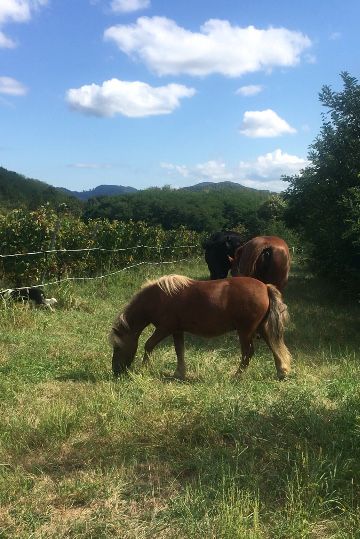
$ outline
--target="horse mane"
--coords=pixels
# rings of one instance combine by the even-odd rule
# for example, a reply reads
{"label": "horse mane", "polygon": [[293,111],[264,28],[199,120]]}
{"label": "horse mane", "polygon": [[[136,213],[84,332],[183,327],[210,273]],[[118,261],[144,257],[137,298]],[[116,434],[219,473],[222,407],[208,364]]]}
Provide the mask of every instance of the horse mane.
{"label": "horse mane", "polygon": [[119,328],[121,327],[125,329],[129,329],[129,325],[124,313],[121,313],[118,317],[116,321],[117,327]]}
{"label": "horse mane", "polygon": [[119,339],[119,330],[123,329],[127,331],[131,329],[130,328],[127,320],[124,313],[120,313],[116,318],[113,323],[111,332],[109,336],[109,341],[112,345],[118,341]]}
{"label": "horse mane", "polygon": [[144,291],[152,286],[157,286],[169,296],[174,295],[182,289],[190,285],[193,280],[185,276],[173,274],[174,275],[166,275],[154,280],[149,280],[144,283],[141,288],[132,298],[125,308],[124,312],[118,315],[115,320],[112,327],[112,340],[116,340],[116,336],[121,329],[127,331],[131,330],[127,317],[127,315]]}
{"label": "horse mane", "polygon": [[184,288],[188,287],[193,280],[185,276],[174,274],[163,276],[155,280],[149,280],[143,285],[142,289],[147,288],[151,286],[157,286],[164,292],[168,295],[174,295],[178,292]]}

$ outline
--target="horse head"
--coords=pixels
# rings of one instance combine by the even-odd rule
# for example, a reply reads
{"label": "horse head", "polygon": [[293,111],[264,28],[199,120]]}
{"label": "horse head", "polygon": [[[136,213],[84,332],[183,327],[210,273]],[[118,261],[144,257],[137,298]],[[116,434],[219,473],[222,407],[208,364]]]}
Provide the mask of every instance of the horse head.
{"label": "horse head", "polygon": [[112,369],[115,376],[118,376],[126,372],[132,363],[136,354],[138,343],[138,334],[131,332],[130,328],[126,325],[121,316],[115,325],[113,326],[109,336],[109,343],[113,346]]}
{"label": "horse head", "polygon": [[239,268],[241,255],[242,254],[243,246],[241,246],[236,249],[233,257],[229,256],[228,255],[228,259],[230,263],[230,273],[232,277],[240,276],[242,275]]}

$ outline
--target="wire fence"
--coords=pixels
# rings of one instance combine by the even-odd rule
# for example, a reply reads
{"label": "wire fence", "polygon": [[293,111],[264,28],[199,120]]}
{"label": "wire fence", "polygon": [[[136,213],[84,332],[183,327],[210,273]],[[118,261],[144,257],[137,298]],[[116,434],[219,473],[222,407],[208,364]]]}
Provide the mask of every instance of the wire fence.
{"label": "wire fence", "polygon": [[198,247],[198,245],[190,245],[170,246],[166,246],[160,247],[158,246],[140,245],[130,247],[113,249],[109,249],[97,247],[90,248],[72,249],[57,249],[38,251],[22,253],[0,254],[0,258],[3,259],[17,257],[25,257],[39,255],[43,255],[57,253],[69,253],[92,252],[112,252],[133,251],[137,249],[144,248],[150,249],[159,250],[186,248],[191,248]]}
{"label": "wire fence", "polygon": [[179,259],[188,259],[201,252],[201,244],[204,234],[187,229],[181,226],[174,230],[165,230],[158,226],[139,221],[133,222],[111,221],[107,219],[91,219],[86,221],[66,211],[56,212],[49,207],[45,206],[31,212],[16,210],[5,215],[0,215],[0,289],[14,288],[18,289],[42,285],[70,280],[85,280],[103,277],[143,263],[168,262]]}
{"label": "wire fence", "polygon": [[[178,263],[195,259],[199,252],[199,244],[170,246],[138,245],[130,247],[111,249],[98,247],[73,249],[53,249],[20,253],[0,254],[0,260],[2,267],[0,267],[1,284],[9,287],[0,289],[0,294],[6,292],[11,285],[11,290],[21,290],[32,287],[36,288],[49,286],[71,281],[87,281],[109,277],[142,265],[154,265]],[[42,269],[40,283],[31,278],[32,269],[38,268],[40,262],[30,263],[26,260],[31,257],[33,262],[35,256],[40,258]],[[12,284],[5,276],[12,277],[17,266],[19,271],[15,274],[20,275],[23,282]],[[70,263],[63,257],[82,254],[82,259]],[[157,260],[148,260],[148,254],[144,257],[145,251],[156,252],[158,256]],[[11,261],[11,273],[6,271],[6,261]],[[19,268],[19,260],[23,259],[26,272],[21,271],[25,268]],[[176,253],[179,253],[180,258],[173,258]],[[40,275],[39,271],[33,273]],[[26,285],[23,284],[26,278]],[[80,271],[84,275],[79,275]]]}

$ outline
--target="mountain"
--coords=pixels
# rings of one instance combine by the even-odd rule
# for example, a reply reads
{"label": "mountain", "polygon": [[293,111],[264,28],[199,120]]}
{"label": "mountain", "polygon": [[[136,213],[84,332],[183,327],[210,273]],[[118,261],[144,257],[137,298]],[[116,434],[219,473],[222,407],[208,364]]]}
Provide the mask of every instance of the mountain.
{"label": "mountain", "polygon": [[[107,196],[114,196],[135,193],[139,191],[136,188],[128,186],[112,185],[101,185],[93,189],[79,192],[80,191],[72,191],[61,187],[62,191],[79,199],[85,201],[91,198]],[[253,192],[270,193],[266,190],[259,190],[247,187],[235,182],[227,181],[223,181],[219,182],[201,182],[192,186],[183,187],[178,190],[181,191],[206,192],[225,190],[244,191]],[[156,188],[160,190],[162,188]]]}
{"label": "mountain", "polygon": [[52,206],[56,207],[63,203],[67,204],[70,208],[78,208],[80,204],[74,197],[44,182],[37,180],[28,178],[15,172],[10,171],[0,166],[0,209],[8,210],[18,208],[34,209],[43,204],[48,203]]}
{"label": "mountain", "polygon": [[235,182],[227,181],[222,181],[218,182],[201,182],[192,186],[184,187],[180,190],[197,191],[204,191],[206,192],[227,189],[225,190],[246,191],[269,193],[269,190],[260,190],[244,186],[239,183]]}
{"label": "mountain", "polygon": [[60,188],[60,190],[69,195],[71,195],[81,200],[87,200],[90,198],[105,196],[114,196],[127,194],[137,192],[137,189],[129,186],[111,185],[99,185],[93,189],[81,191],[74,191],[63,188]]}
{"label": "mountain", "polygon": [[[86,201],[90,199],[104,197],[112,197],[122,195],[132,194],[148,190],[139,190],[131,186],[113,185],[99,185],[93,189],[81,191],[74,191],[64,188],[57,188],[38,180],[32,179],[0,167],[0,208],[5,209],[9,209],[22,207],[32,209],[48,202],[53,207],[65,202],[71,208],[79,208],[82,201]],[[202,192],[207,193],[227,191],[250,193],[260,196],[270,194],[270,191],[253,189],[232,181],[208,182],[204,181],[191,186],[181,188],[173,191]],[[155,188],[162,192],[163,188]]]}

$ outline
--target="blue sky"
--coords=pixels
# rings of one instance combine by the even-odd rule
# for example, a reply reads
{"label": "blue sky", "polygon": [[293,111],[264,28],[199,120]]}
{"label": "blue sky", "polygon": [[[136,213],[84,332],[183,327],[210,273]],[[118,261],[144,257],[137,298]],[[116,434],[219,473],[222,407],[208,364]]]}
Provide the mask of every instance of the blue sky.
{"label": "blue sky", "polygon": [[341,89],[340,72],[345,70],[359,78],[359,34],[360,0],[304,0],[300,2],[257,0],[184,0],[180,2],[159,0],[0,0],[0,165],[25,175],[74,190],[90,189],[100,184],[130,185],[137,188],[168,184],[180,187],[203,181],[232,180],[251,187],[280,190],[287,186],[280,179],[281,174],[294,174],[305,165],[309,146],[319,132],[322,108],[317,95],[325,83],[336,89]]}

